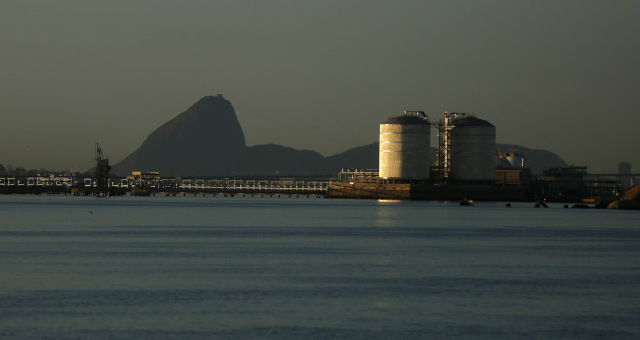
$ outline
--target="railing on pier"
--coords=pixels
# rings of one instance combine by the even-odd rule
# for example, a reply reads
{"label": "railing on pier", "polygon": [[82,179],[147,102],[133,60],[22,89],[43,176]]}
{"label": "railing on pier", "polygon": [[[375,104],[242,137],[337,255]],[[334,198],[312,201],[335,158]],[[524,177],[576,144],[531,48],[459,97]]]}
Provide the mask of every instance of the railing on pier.
{"label": "railing on pier", "polygon": [[[208,192],[218,191],[223,192],[291,192],[322,193],[326,191],[329,184],[329,180],[316,180],[289,178],[265,179],[237,179],[229,178],[215,179],[193,178],[165,178],[147,182],[145,186],[152,190],[172,192],[179,191],[193,192],[197,191]],[[96,188],[96,178],[86,177],[0,177],[0,187],[16,188],[21,187],[29,188],[43,187],[60,189],[73,187]],[[135,187],[137,183],[126,178],[110,178],[109,187],[129,190]]]}
{"label": "railing on pier", "polygon": [[211,191],[232,192],[230,191],[245,192],[251,191],[260,192],[273,192],[277,191],[286,192],[326,192],[329,181],[308,180],[286,179],[274,179],[270,180],[264,179],[224,179],[215,179],[203,180],[199,179],[175,180],[160,180],[150,186],[153,189],[165,191],[179,190],[182,191]]}

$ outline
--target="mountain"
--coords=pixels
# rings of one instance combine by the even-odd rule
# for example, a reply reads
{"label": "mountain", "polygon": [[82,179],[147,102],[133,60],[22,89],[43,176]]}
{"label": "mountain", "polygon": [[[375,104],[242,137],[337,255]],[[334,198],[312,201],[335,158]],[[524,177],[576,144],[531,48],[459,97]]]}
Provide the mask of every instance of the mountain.
{"label": "mountain", "polygon": [[[203,97],[184,112],[164,124],[151,133],[138,149],[112,167],[112,175],[127,176],[133,171],[159,171],[162,177],[220,176],[329,176],[337,174],[341,169],[378,169],[378,142],[347,150],[327,158],[314,151],[296,149],[273,144],[246,146],[245,137],[233,107],[222,95]],[[533,150],[521,146],[498,143],[497,148],[504,152],[510,149],[516,149],[526,155],[534,174],[539,174],[544,169],[551,167],[567,166],[557,155],[545,150]],[[431,149],[432,164],[435,161],[436,148]]]}
{"label": "mountain", "polygon": [[379,165],[379,143],[375,142],[367,145],[350,149],[341,153],[325,158],[330,168],[339,170],[342,169],[377,169]]}
{"label": "mountain", "polygon": [[264,145],[258,145],[247,148],[245,155],[245,164],[240,172],[243,175],[313,175],[338,173],[327,168],[324,157],[320,154],[314,151],[304,150],[296,150],[291,148],[273,144],[268,144]]}
{"label": "mountain", "polygon": [[[326,157],[332,169],[353,169],[357,168],[362,169],[378,169],[378,161],[379,143],[375,142],[364,146],[354,148],[333,156]],[[536,149],[531,149],[523,146],[511,144],[503,144],[497,143],[495,148],[504,153],[514,149],[525,156],[533,175],[541,175],[545,169],[555,167],[568,167],[567,163],[554,153],[546,150]],[[437,151],[437,147],[431,147],[431,164],[435,165]]]}
{"label": "mountain", "polygon": [[[185,111],[152,132],[139,148],[119,163],[113,166],[112,173],[120,175],[130,174],[133,170],[150,171],[159,171],[163,174],[170,175],[197,175],[205,173],[229,173],[238,167],[239,161],[237,154],[245,151],[245,140],[244,135],[234,110],[229,101],[220,95],[204,97]],[[224,158],[224,162],[218,161]]]}
{"label": "mountain", "polygon": [[133,171],[159,171],[162,176],[200,176],[297,175],[333,174],[340,170],[328,169],[324,157],[317,152],[305,150],[299,150],[272,144],[247,147],[242,129],[239,123],[234,109],[230,102],[221,95],[203,97],[184,112],[152,132],[139,148],[123,160],[112,167],[112,174],[122,176],[128,175]]}

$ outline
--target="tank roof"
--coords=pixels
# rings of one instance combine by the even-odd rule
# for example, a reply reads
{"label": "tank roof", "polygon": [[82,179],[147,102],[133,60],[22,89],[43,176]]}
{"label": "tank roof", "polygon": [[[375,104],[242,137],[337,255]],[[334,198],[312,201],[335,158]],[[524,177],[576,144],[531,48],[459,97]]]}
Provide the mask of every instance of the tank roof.
{"label": "tank roof", "polygon": [[456,119],[452,121],[452,125],[457,126],[464,126],[495,127],[494,125],[485,120],[473,117],[466,117],[464,118]]}
{"label": "tank roof", "polygon": [[405,115],[401,116],[391,117],[384,121],[382,124],[389,124],[410,125],[429,125],[428,121],[415,116],[408,116]]}

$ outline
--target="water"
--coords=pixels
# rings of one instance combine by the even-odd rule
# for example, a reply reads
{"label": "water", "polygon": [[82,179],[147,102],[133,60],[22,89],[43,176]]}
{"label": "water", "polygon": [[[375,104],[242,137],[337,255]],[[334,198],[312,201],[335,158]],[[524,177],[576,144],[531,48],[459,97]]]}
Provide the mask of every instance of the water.
{"label": "water", "polygon": [[479,203],[474,207],[462,207],[454,203],[336,200],[312,198],[110,197],[0,196],[0,339],[227,339],[607,339],[636,339],[640,337],[640,213],[628,211],[565,209],[553,203],[549,209],[534,209],[531,203],[515,203],[508,209],[501,203]]}

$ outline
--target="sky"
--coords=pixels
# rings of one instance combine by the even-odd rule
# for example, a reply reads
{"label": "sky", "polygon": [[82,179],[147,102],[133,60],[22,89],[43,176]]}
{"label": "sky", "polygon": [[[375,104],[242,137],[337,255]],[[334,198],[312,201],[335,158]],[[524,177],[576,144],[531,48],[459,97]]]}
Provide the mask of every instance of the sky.
{"label": "sky", "polygon": [[[345,1],[269,0],[197,1],[140,0],[136,1],[2,0],[0,6],[0,164],[36,169],[85,171],[92,167],[96,141],[113,165],[137,149],[151,132],[205,96],[222,94],[234,107],[249,146],[270,143],[316,151],[326,156],[378,141],[379,123],[406,110],[424,110],[432,121],[438,121],[445,111],[469,112],[496,125],[497,142],[550,150],[572,165],[588,167],[590,173],[615,173],[620,161],[632,162],[635,173],[640,171],[639,133],[640,111],[640,1],[504,0],[461,1],[389,0]],[[432,128],[432,146],[436,146],[436,132]]]}

